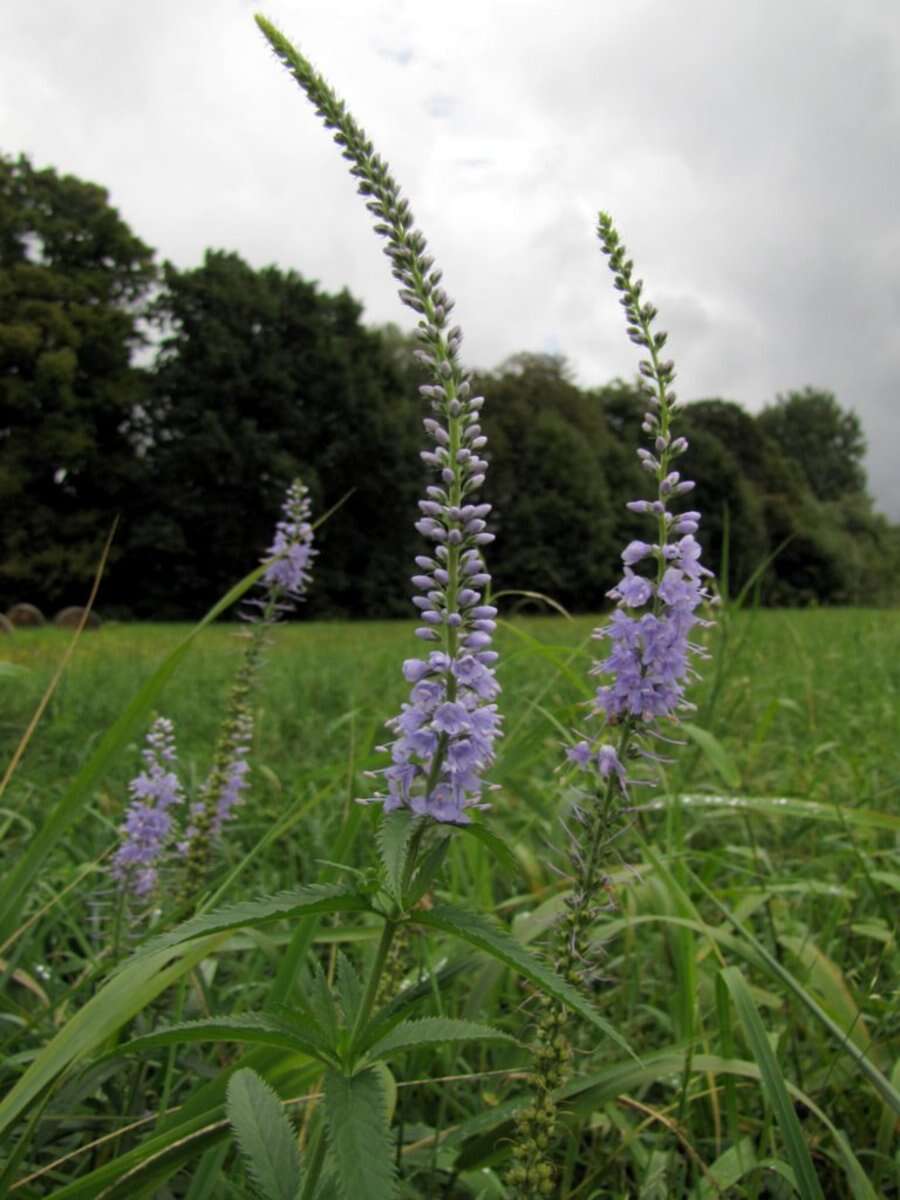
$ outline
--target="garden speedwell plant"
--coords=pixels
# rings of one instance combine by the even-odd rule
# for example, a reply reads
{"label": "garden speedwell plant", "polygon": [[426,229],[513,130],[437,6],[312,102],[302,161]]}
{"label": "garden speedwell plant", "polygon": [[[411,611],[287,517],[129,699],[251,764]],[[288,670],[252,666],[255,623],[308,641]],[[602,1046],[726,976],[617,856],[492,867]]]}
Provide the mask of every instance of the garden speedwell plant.
{"label": "garden speedwell plant", "polygon": [[[0,1186],[26,1197],[52,1191],[60,1200],[140,1194],[201,1198],[253,1193],[285,1200],[386,1200],[398,1196],[603,1196],[612,1123],[595,1121],[597,1107],[643,1085],[683,1080],[725,1078],[729,1141],[711,1170],[701,1164],[687,1183],[682,1158],[699,1159],[677,1114],[634,1099],[640,1118],[660,1123],[683,1151],[660,1184],[657,1159],[630,1130],[648,1198],[679,1194],[707,1200],[760,1165],[736,1115],[734,1079],[764,1082],[768,1106],[757,1135],[769,1162],[774,1118],[787,1152],[778,1177],[805,1197],[821,1196],[812,1160],[788,1091],[740,970],[724,966],[714,983],[724,1054],[708,1054],[689,1026],[648,1062],[631,1053],[596,974],[598,929],[616,924],[606,910],[616,844],[663,768],[692,669],[708,573],[699,562],[698,514],[679,507],[691,487],[674,466],[686,446],[673,432],[673,367],[660,356],[665,343],[610,221],[601,215],[599,233],[625,307],[630,337],[644,349],[647,447],[641,451],[653,494],[628,501],[650,532],[626,545],[612,616],[596,634],[605,648],[591,714],[557,754],[566,772],[558,788],[569,838],[570,878],[563,880],[562,913],[533,912],[538,929],[509,928],[474,905],[452,902],[448,877],[471,849],[509,866],[501,802],[488,806],[490,769],[501,747],[494,608],[484,553],[492,538],[480,492],[487,468],[481,403],[460,363],[461,335],[439,273],[389,170],[331,88],[276,29],[259,17],[259,28],[333,133],[376,221],[404,302],[418,315],[429,479],[417,527],[426,542],[412,575],[422,652],[402,663],[408,699],[387,723],[391,738],[369,765],[370,794],[346,806],[316,883],[218,907],[203,896],[211,837],[232,811],[247,763],[246,695],[257,664],[255,648],[239,673],[209,782],[184,840],[196,913],[179,925],[163,919],[149,938],[101,982],[98,970],[78,1011],[53,1024],[0,1105],[0,1137],[7,1136]],[[900,1111],[900,1097],[877,1063],[809,997],[779,961],[734,918],[735,933],[714,936],[665,862],[645,845],[642,856],[678,902],[669,920],[690,1006],[696,1002],[695,960],[682,947],[696,932],[742,955],[807,1007],[873,1089],[888,1116]],[[263,577],[262,625],[305,584],[309,558],[294,548],[309,522],[303,494],[291,496],[268,564],[231,591],[207,621]],[[45,1152],[46,1140],[71,1107],[88,1107],[123,1076],[121,1113],[135,1120],[84,1145]],[[96,752],[49,826],[57,838],[138,712],[146,712],[171,667],[164,664]],[[155,801],[163,818],[184,807],[170,775],[171,728],[155,726],[137,801]],[[466,1082],[486,1085],[482,1112],[461,1114],[454,1089],[458,1053],[485,1055],[499,1068],[466,1071]],[[175,983],[191,1020],[148,1029],[154,1002]],[[823,1119],[857,1197],[875,1198],[846,1139]],[[484,1020],[485,998],[508,969],[523,979],[531,998],[524,1007],[506,992]],[[0,886],[3,955],[21,935],[8,887]],[[742,1062],[733,1053],[730,995],[756,1062]],[[285,862],[284,838],[298,817],[291,812],[262,836]],[[377,855],[351,862],[350,848],[361,828],[373,829]],[[158,866],[137,856],[115,863],[122,878]],[[591,1042],[593,1074],[575,1071],[580,1039]],[[548,954],[531,950],[527,937],[549,929]],[[721,1142],[720,1089],[711,1085],[709,1101]],[[267,965],[248,979],[234,965],[250,957]],[[418,1078],[421,1062],[440,1065],[441,1080]],[[579,1176],[573,1163],[589,1153],[601,1160]],[[37,871],[31,849],[15,881]],[[202,1042],[216,1046],[216,1057],[197,1054]],[[413,1118],[404,1098],[422,1096]],[[311,825],[303,839],[318,847]]]}
{"label": "garden speedwell plant", "polygon": [[112,859],[111,874],[122,890],[145,902],[157,891],[162,863],[171,865],[170,891],[189,903],[205,884],[217,841],[248,786],[249,756],[253,734],[253,715],[249,701],[257,679],[268,630],[281,617],[292,610],[306,593],[314,551],[308,490],[298,479],[288,488],[274,540],[263,559],[265,571],[259,583],[261,594],[246,600],[242,615],[248,623],[242,659],[227,699],[226,710],[209,772],[182,828],[175,815],[186,794],[178,775],[174,725],[167,717],[158,717],[149,731],[143,756],[145,768],[129,783],[132,799],[121,830],[121,842]]}
{"label": "garden speedwell plant", "polygon": [[[689,447],[685,438],[672,438],[674,364],[660,358],[667,334],[653,331],[656,308],[641,300],[642,288],[608,215],[600,213],[598,233],[626,313],[629,337],[649,355],[640,362],[643,398],[648,406],[641,423],[653,446],[637,450],[641,465],[656,479],[656,497],[629,501],[627,508],[654,521],[656,542],[631,541],[622,552],[624,576],[609,594],[617,605],[608,624],[594,632],[594,638],[610,644],[610,654],[594,664],[593,673],[601,678],[592,709],[601,727],[567,748],[567,756],[584,777],[571,812],[570,858],[573,887],[557,932],[556,969],[566,979],[589,992],[593,971],[591,931],[606,904],[608,852],[628,813],[631,792],[656,781],[643,767],[666,760],[657,747],[674,739],[660,725],[675,722],[679,711],[691,707],[684,694],[693,659],[704,653],[702,646],[689,640],[692,629],[703,622],[696,610],[711,598],[702,581],[713,573],[700,564],[700,547],[694,536],[701,516],[697,511],[676,512],[670,506],[695,487],[669,466]],[[556,1177],[552,1159],[559,1114],[555,1093],[565,1079],[573,1052],[565,1032],[567,1009],[544,995],[537,1025],[533,1078],[535,1101],[517,1114],[513,1164],[506,1180],[523,1197],[554,1194]],[[649,575],[633,568],[649,564]]]}

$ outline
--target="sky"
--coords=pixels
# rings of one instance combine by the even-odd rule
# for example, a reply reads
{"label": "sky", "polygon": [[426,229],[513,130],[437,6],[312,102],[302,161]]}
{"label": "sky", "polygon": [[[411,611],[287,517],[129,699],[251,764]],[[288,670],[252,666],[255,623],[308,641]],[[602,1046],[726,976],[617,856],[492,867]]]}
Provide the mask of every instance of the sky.
{"label": "sky", "polygon": [[[723,396],[755,412],[784,392],[807,385],[830,389],[863,422],[871,489],[881,510],[900,520],[900,10],[895,0],[517,0],[302,0],[271,0],[263,10],[331,82],[393,168],[456,302],[467,365],[489,369],[520,350],[564,354],[583,387],[634,376],[637,364],[594,232],[598,208],[610,210],[669,335],[681,399]],[[134,233],[180,267],[199,265],[206,247],[235,250],[252,264],[292,268],[331,292],[347,287],[365,306],[364,320],[412,326],[346,165],[296,84],[275,61],[251,19],[259,6],[246,0],[37,0],[4,8],[0,41],[0,150],[102,184]]]}

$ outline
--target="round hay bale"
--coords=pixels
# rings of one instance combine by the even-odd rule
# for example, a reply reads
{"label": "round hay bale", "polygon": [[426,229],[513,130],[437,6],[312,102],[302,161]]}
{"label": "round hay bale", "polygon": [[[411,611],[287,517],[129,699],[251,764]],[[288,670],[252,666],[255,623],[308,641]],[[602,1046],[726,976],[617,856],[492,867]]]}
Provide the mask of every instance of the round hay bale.
{"label": "round hay bale", "polygon": [[[73,629],[77,628],[82,619],[85,609],[79,606],[69,606],[57,613],[53,620],[53,625],[60,628]],[[89,630],[99,629],[103,622],[92,609],[88,614],[84,629]]]}
{"label": "round hay bale", "polygon": [[34,605],[27,603],[18,603],[7,610],[6,617],[13,626],[21,628],[45,626],[46,621],[40,610]]}
{"label": "round hay bale", "polygon": [[0,634],[11,635],[14,633],[14,627],[7,617],[0,613]]}

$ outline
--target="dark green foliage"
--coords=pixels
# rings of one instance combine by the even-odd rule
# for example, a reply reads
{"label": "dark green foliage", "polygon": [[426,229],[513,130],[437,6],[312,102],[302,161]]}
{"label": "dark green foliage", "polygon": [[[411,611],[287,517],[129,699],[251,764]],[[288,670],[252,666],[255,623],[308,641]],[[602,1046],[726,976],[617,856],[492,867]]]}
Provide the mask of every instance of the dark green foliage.
{"label": "dark green foliage", "polygon": [[496,589],[528,589],[546,594],[569,608],[596,608],[615,579],[617,548],[613,540],[612,504],[602,458],[612,439],[600,406],[570,380],[563,361],[550,356],[520,355],[507,361],[495,374],[478,377],[477,385],[488,397],[484,418],[491,464],[484,495],[495,506],[490,522],[498,537],[491,563]]}
{"label": "dark green foliage", "polygon": [[866,492],[866,479],[862,462],[865,451],[865,443],[859,418],[856,414],[841,408],[832,392],[807,387],[778,396],[776,403],[763,410],[758,419],[761,428],[778,443],[785,455],[799,467],[811,492],[819,500],[838,500],[847,495]]}
{"label": "dark green foliage", "polygon": [[[360,305],[346,292],[330,296],[293,271],[251,267],[235,254],[209,250],[201,266],[183,271],[167,263],[153,310],[162,341],[154,371],[133,368],[130,355],[142,342],[140,317],[155,275],[151,251],[132,235],[98,186],[0,157],[0,532],[5,550],[0,607],[25,598],[48,610],[82,601],[114,516],[121,522],[100,595],[101,610],[148,617],[196,616],[251,567],[269,545],[286,486],[297,473],[309,484],[317,515],[352,491],[349,501],[321,528],[308,615],[406,616],[412,557],[424,547],[412,527],[423,482],[420,380],[416,338],[393,325],[367,330]],[[900,580],[898,529],[874,511],[866,493],[859,420],[827,392],[810,388],[789,392],[755,418],[733,402],[713,398],[685,406],[679,419],[690,444],[682,472],[695,480],[705,559],[717,571],[728,561],[728,593],[734,595],[777,550],[759,585],[763,602],[777,604],[892,602]],[[483,417],[491,466],[485,486],[497,539],[489,555],[496,589],[545,593],[571,610],[597,610],[620,573],[620,549],[645,530],[625,502],[649,494],[635,455],[644,405],[637,384],[617,380],[596,390],[578,387],[560,356],[520,353],[475,381],[488,400]]]}
{"label": "dark green foliage", "polygon": [[339,1194],[343,1200],[354,1200],[365,1195],[373,1200],[387,1200],[396,1195],[393,1149],[388,1128],[387,1105],[382,1081],[376,1069],[368,1069],[348,1078],[332,1070],[326,1074],[324,1090],[328,1127],[328,1137]]}
{"label": "dark green foliage", "polygon": [[232,1076],[227,1088],[227,1114],[248,1170],[264,1200],[296,1200],[302,1181],[301,1160],[295,1132],[276,1093],[254,1070],[242,1069]]}
{"label": "dark green foliage", "polygon": [[157,364],[147,464],[152,484],[132,529],[130,562],[143,581],[142,596],[133,598],[143,614],[172,615],[201,609],[233,579],[239,564],[253,563],[269,543],[286,484],[297,474],[310,486],[316,515],[353,490],[344,508],[318,532],[319,558],[310,603],[313,612],[391,613],[405,607],[405,588],[396,564],[413,556],[410,518],[420,486],[415,398],[404,392],[379,335],[362,327],[360,305],[345,292],[330,297],[295,273],[271,267],[256,271],[235,254],[209,250],[201,267],[183,272],[167,263],[156,316],[169,328]]}
{"label": "dark green foliage", "polygon": [[99,186],[48,170],[36,170],[26,158],[0,158],[0,536],[4,549],[0,602],[28,599],[50,608],[83,601],[115,515],[126,507],[140,469],[133,450],[133,418],[144,398],[143,374],[131,366],[131,351],[142,342],[138,314],[155,276],[152,251],[132,234]]}

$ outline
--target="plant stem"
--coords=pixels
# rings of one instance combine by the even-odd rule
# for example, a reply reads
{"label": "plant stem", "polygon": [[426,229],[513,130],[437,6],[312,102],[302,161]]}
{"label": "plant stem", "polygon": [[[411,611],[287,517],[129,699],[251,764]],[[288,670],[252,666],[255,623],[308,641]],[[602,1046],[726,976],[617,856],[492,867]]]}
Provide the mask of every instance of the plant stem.
{"label": "plant stem", "polygon": [[397,923],[386,919],[362,1002],[359,1008],[352,1032],[350,1042],[351,1052],[355,1045],[370,1016],[393,938],[397,928]]}

